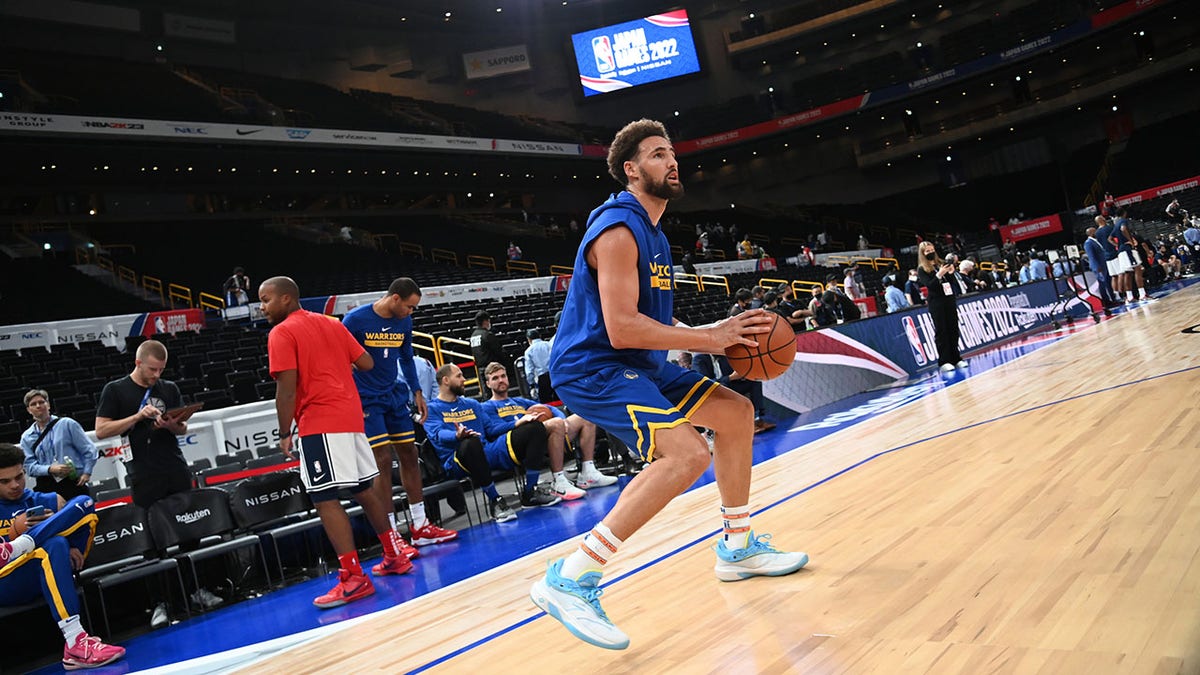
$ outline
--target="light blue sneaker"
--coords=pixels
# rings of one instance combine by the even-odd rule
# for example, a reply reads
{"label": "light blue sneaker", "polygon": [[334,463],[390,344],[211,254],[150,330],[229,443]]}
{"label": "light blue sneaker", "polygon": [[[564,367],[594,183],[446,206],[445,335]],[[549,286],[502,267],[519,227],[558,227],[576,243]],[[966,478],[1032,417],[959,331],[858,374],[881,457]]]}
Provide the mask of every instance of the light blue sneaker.
{"label": "light blue sneaker", "polygon": [[531,601],[549,615],[563,624],[573,635],[590,644],[603,648],[616,650],[628,648],[629,638],[610,621],[600,604],[599,599],[603,592],[598,586],[601,576],[595,572],[586,573],[577,582],[560,576],[563,559],[550,561],[545,577],[534,584],[530,592]]}
{"label": "light blue sneaker", "polygon": [[781,576],[793,573],[805,566],[809,560],[808,554],[801,552],[792,553],[776,550],[769,542],[771,535],[767,533],[757,537],[751,530],[748,547],[731,550],[726,548],[723,539],[716,544],[717,561],[715,568],[717,579],[724,581],[737,581],[756,576]]}

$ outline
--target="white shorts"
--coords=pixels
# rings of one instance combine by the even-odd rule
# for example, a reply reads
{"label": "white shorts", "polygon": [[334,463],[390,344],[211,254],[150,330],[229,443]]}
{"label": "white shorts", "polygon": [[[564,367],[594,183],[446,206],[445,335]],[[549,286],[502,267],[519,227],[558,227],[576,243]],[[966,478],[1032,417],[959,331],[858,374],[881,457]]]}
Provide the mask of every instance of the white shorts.
{"label": "white shorts", "polygon": [[1106,261],[1107,270],[1110,277],[1118,275],[1122,273],[1119,257]]}
{"label": "white shorts", "polygon": [[299,438],[301,480],[313,502],[337,498],[337,489],[348,488],[355,492],[362,487],[368,487],[379,473],[374,454],[364,433],[346,432],[310,435]]}
{"label": "white shorts", "polygon": [[1120,251],[1117,259],[1119,262],[1120,272],[1125,273],[1132,272],[1137,266],[1141,264],[1141,259],[1137,252],[1132,250]]}

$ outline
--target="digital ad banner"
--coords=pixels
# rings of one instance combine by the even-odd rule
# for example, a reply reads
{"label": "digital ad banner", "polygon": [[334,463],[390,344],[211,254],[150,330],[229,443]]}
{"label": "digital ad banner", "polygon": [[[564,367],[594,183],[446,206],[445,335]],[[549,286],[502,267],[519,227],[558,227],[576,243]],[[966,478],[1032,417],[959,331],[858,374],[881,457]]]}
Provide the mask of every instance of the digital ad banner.
{"label": "digital ad banner", "polygon": [[584,96],[592,96],[699,72],[700,66],[686,10],[679,10],[576,34],[571,37]]}

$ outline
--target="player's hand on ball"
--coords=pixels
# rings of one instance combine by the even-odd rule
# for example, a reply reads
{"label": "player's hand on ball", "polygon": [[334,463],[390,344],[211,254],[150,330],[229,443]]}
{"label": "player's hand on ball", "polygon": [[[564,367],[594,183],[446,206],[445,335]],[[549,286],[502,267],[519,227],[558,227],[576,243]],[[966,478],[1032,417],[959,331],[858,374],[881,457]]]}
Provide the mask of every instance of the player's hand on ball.
{"label": "player's hand on ball", "polygon": [[751,309],[721,321],[714,325],[709,330],[713,338],[712,351],[719,353],[729,346],[737,344],[756,347],[757,343],[751,336],[765,333],[769,331],[773,320],[771,315],[763,309]]}

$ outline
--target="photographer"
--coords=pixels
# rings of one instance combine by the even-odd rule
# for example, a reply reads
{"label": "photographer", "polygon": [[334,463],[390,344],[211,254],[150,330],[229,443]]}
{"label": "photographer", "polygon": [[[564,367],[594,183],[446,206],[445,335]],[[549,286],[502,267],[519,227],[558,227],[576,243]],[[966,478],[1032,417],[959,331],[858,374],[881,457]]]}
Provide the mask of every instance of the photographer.
{"label": "photographer", "polygon": [[965,293],[960,277],[955,273],[955,263],[940,259],[932,242],[921,242],[918,251],[918,279],[928,290],[928,303],[930,315],[934,325],[935,341],[941,371],[948,372],[968,367],[968,363],[962,359],[958,349],[959,331],[956,296]]}

